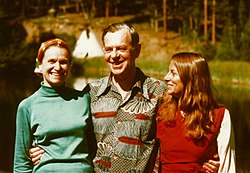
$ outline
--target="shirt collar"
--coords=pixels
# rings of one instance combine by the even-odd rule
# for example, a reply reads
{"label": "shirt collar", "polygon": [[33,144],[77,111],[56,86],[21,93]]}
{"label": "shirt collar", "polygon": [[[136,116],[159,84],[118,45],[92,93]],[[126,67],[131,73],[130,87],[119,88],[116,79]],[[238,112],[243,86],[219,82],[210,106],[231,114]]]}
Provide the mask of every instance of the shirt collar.
{"label": "shirt collar", "polygon": [[107,77],[101,78],[99,82],[101,83],[100,85],[100,89],[99,87],[97,94],[96,92],[96,96],[100,96],[101,95],[109,88],[111,88],[111,72]]}
{"label": "shirt collar", "polygon": [[[136,69],[137,81],[132,88],[132,90],[137,89],[142,93],[145,98],[149,99],[148,93],[148,89],[146,85],[144,84],[147,77],[140,69],[140,68],[137,67]],[[103,94],[106,90],[111,89],[112,81],[112,74],[111,72],[108,76],[101,79],[100,80],[101,84],[99,89],[96,95],[97,96],[99,96]]]}

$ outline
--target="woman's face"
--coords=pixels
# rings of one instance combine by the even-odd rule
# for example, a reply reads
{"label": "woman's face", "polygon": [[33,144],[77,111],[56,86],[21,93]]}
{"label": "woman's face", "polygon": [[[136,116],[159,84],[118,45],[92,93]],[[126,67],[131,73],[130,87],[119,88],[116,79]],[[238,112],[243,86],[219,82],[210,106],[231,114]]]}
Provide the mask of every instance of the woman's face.
{"label": "woman's face", "polygon": [[170,62],[169,68],[169,72],[167,74],[164,79],[167,83],[167,90],[168,94],[173,96],[177,98],[179,98],[180,97],[182,92],[183,92],[184,88],[183,84],[181,80],[178,72],[176,68],[172,62]]}
{"label": "woman's face", "polygon": [[39,68],[41,71],[43,76],[44,84],[44,85],[52,87],[59,86],[63,84],[69,72],[70,68],[70,56],[68,50],[64,48],[55,46],[51,46],[44,52],[44,56],[42,61],[40,65],[39,64]]}

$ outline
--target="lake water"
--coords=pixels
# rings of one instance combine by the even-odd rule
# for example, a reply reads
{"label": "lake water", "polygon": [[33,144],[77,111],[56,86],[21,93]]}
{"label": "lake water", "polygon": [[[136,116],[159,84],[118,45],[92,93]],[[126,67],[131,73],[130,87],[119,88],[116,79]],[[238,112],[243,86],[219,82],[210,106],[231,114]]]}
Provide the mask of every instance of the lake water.
{"label": "lake water", "polygon": [[[4,77],[0,76],[0,144],[0,172],[3,171],[12,172],[13,154],[14,145],[15,127],[15,116],[18,103],[23,99],[28,96],[39,87],[40,81],[34,76],[28,77],[24,79],[20,77],[13,78],[9,77]],[[220,98],[221,102],[228,106],[228,108],[231,114],[235,134],[237,165],[237,173],[245,173],[250,172],[250,116],[250,86],[246,87],[242,87],[223,84],[216,84],[215,87],[218,92],[218,97]],[[87,79],[83,77],[80,77],[76,79],[70,78],[69,83],[74,83],[71,85],[78,89],[81,89],[83,85],[96,79]]]}

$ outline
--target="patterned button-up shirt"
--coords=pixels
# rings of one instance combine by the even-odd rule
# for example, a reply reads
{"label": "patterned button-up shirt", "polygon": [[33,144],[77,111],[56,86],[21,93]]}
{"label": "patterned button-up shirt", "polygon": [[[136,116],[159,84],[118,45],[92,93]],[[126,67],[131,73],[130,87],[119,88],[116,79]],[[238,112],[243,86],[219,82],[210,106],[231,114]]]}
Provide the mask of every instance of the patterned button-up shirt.
{"label": "patterned button-up shirt", "polygon": [[95,136],[97,141],[97,152],[93,162],[94,164],[95,172],[110,172],[114,173],[143,172],[149,170],[149,161],[155,145],[155,135],[156,131],[155,116],[155,105],[156,107],[158,97],[162,94],[166,87],[165,83],[157,79],[145,76],[141,70],[137,67],[137,79],[139,79],[123,99],[116,86],[112,84],[111,75],[100,79],[90,84],[91,106]]}

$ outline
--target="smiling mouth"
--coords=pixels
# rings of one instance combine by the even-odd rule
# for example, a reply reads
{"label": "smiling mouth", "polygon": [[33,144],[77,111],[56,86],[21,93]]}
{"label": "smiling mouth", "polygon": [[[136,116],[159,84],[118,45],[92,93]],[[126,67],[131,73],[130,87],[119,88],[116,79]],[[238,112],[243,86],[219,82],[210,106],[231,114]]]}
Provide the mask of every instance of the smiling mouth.
{"label": "smiling mouth", "polygon": [[51,76],[58,78],[65,76],[63,74],[55,73],[51,73]]}
{"label": "smiling mouth", "polygon": [[122,62],[113,62],[115,63],[111,63],[113,67],[118,68],[122,66]]}

